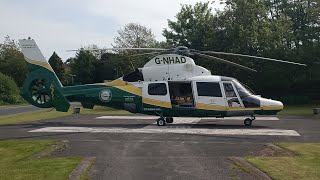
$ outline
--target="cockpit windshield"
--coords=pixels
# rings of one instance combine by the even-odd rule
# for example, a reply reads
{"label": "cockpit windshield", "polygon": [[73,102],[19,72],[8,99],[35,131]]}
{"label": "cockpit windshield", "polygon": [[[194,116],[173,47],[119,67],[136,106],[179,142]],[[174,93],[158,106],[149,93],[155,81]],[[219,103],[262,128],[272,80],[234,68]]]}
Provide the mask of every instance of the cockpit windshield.
{"label": "cockpit windshield", "polygon": [[253,92],[252,92],[248,89],[243,86],[239,81],[235,80],[233,80],[235,86],[241,99],[242,99],[248,96],[253,95]]}

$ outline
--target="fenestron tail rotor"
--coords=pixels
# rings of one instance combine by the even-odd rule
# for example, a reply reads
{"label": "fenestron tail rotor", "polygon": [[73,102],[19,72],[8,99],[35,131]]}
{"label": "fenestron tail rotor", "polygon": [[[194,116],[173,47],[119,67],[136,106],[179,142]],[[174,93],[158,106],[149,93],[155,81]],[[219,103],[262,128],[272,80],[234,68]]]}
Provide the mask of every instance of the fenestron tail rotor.
{"label": "fenestron tail rotor", "polygon": [[37,79],[33,81],[31,85],[31,96],[33,100],[36,104],[43,105],[49,102],[50,100],[50,96],[49,96],[45,87],[45,83],[43,79]]}

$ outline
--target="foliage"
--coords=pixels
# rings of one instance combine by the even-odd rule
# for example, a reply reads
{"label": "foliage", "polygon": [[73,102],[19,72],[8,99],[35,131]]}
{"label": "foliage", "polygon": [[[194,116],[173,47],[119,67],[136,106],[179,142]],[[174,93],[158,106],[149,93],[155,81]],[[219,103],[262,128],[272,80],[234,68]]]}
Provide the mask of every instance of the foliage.
{"label": "foliage", "polygon": [[65,81],[65,70],[63,62],[60,57],[56,54],[56,53],[55,51],[49,59],[49,61],[48,61],[51,66],[56,74],[60,81],[63,82]]}
{"label": "foliage", "polygon": [[294,95],[306,95],[316,99],[320,99],[319,95],[304,93],[305,91],[296,91],[299,87],[303,88],[302,82],[307,82],[316,80],[320,80],[320,74],[319,70],[320,66],[320,13],[319,2],[314,0],[224,0],[225,6],[224,11],[219,11],[214,14],[209,6],[209,2],[205,3],[197,3],[193,6],[189,5],[182,5],[181,9],[176,16],[176,21],[168,20],[169,29],[165,29],[163,33],[168,43],[174,46],[182,45],[191,48],[201,50],[219,51],[255,55],[304,63],[308,65],[307,68],[254,59],[242,58],[218,55],[218,57],[239,63],[258,70],[257,74],[246,72],[233,67],[204,59],[193,57],[199,65],[203,66],[211,70],[212,74],[216,74],[235,77],[252,87],[255,91],[266,96],[278,96],[287,94]]}
{"label": "foliage", "polygon": [[117,54],[109,53],[106,53],[102,54],[99,60],[95,61],[94,65],[95,67],[95,72],[94,81],[97,82],[102,82],[105,80],[112,80],[118,77],[116,73],[117,69],[116,64]]}
{"label": "foliage", "polygon": [[118,36],[114,38],[115,47],[124,48],[130,48],[137,47],[135,48],[142,47],[150,47],[154,45],[156,41],[154,35],[151,30],[139,24],[134,23],[130,23],[125,25],[123,29],[118,30]]}
{"label": "foliage", "polygon": [[76,76],[75,77],[75,78],[78,83],[92,83],[94,82],[94,78],[95,70],[94,63],[96,59],[96,57],[89,51],[82,50],[78,52],[77,51],[76,57],[71,60],[70,59],[71,74]]}
{"label": "foliage", "polygon": [[0,72],[0,104],[14,104],[18,102],[20,96],[19,95],[19,90],[14,80],[10,77]]}
{"label": "foliage", "polygon": [[285,105],[283,110],[278,113],[278,115],[285,116],[314,116],[313,113],[313,108],[315,108],[320,107],[318,102],[318,106],[317,104],[309,104],[291,105]]}
{"label": "foliage", "polygon": [[17,43],[8,36],[7,37],[6,35],[4,43],[0,43],[0,72],[13,78],[19,87],[21,87],[25,78],[26,78],[27,70],[26,64],[23,55],[19,50]]}
{"label": "foliage", "polygon": [[162,34],[166,37],[168,44],[175,46],[184,46],[195,49],[200,50],[204,50],[210,48],[210,39],[212,35],[213,15],[211,12],[213,10],[209,6],[209,2],[204,3],[196,3],[195,6],[189,5],[182,5],[180,12],[176,15],[177,21],[175,22],[168,19],[168,26],[171,30],[165,29]]}

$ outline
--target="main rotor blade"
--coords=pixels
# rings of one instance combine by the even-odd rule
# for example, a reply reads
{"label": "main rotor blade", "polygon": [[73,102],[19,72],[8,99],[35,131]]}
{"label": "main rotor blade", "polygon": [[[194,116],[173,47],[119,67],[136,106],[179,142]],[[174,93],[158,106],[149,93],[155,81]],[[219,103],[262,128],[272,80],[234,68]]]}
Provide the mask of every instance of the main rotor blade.
{"label": "main rotor blade", "polygon": [[133,57],[147,55],[157,55],[161,53],[162,52],[151,52],[149,53],[143,53],[130,55],[129,57]]}
{"label": "main rotor blade", "polygon": [[255,70],[250,68],[236,63],[220,58],[204,54],[195,52],[192,52],[195,54],[200,56],[201,57],[212,59],[220,61],[220,62],[235,66],[245,70],[256,72],[258,71]]}
{"label": "main rotor blade", "polygon": [[100,51],[115,50],[135,50],[150,51],[164,51],[169,49],[157,48],[104,48],[102,49],[85,49],[69,50],[66,51]]}
{"label": "main rotor blade", "polygon": [[279,62],[291,64],[303,66],[308,66],[305,64],[295,62],[287,61],[275,59],[262,57],[256,56],[247,55],[243,54],[227,53],[223,52],[207,51],[201,51],[199,52],[210,54],[210,53],[213,54],[225,55],[236,56],[244,57],[253,58],[266,60],[270,61],[274,61]]}

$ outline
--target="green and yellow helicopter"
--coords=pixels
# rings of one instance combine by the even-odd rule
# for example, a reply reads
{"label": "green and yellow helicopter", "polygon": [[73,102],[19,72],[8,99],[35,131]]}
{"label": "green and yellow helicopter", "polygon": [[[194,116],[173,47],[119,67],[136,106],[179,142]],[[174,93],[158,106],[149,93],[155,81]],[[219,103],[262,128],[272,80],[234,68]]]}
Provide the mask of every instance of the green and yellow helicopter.
{"label": "green and yellow helicopter", "polygon": [[263,98],[261,96],[255,95],[235,78],[212,75],[210,71],[203,67],[196,65],[193,59],[187,56],[191,53],[204,58],[208,58],[244,69],[251,71],[255,70],[236,63],[232,62],[216,57],[217,54],[255,58],[292,64],[305,66],[307,65],[298,63],[268,58],[237,54],[209,51],[200,51],[189,49],[185,47],[179,47],[171,49],[147,48],[111,48],[102,50],[129,50],[127,49],[155,51],[159,53],[141,68],[111,82],[71,86],[63,86],[60,82],[55,73],[41,52],[34,40],[29,38],[19,40],[20,46],[28,65],[29,72],[28,76],[23,85],[22,92],[23,98],[32,105],[42,108],[54,108],[58,111],[67,112],[70,106],[70,102],[81,102],[83,107],[91,109],[96,105],[104,106],[126,110],[132,113],[137,113],[160,116],[157,123],[160,127],[173,122],[173,117],[221,117],[244,116],[251,117],[244,120],[245,126],[250,126],[256,115],[274,115],[283,109],[283,104],[279,101]]}

